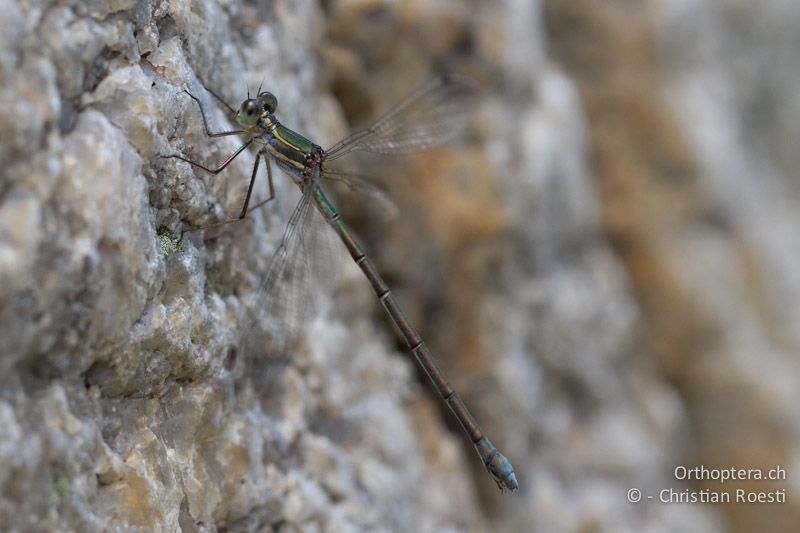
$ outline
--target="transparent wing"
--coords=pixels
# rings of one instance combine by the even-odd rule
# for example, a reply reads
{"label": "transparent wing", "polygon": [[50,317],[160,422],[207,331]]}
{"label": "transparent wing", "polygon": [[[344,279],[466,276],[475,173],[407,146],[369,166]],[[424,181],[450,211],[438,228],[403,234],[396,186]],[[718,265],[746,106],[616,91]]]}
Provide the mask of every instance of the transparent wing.
{"label": "transparent wing", "polygon": [[[312,188],[308,187],[295,208],[289,220],[280,244],[270,262],[266,273],[255,294],[252,310],[242,330],[245,350],[261,372],[272,372],[275,366],[283,367],[289,357],[292,346],[314,307],[313,302],[319,293],[324,282],[339,265],[334,258],[336,254],[335,234],[314,205]],[[270,369],[262,368],[266,362]],[[264,379],[267,375],[261,375],[258,379]]]}
{"label": "transparent wing", "polygon": [[355,192],[365,197],[376,204],[380,207],[379,211],[389,218],[396,217],[399,213],[399,209],[386,190],[379,184],[379,180],[373,176],[334,169],[326,168],[321,176],[325,181],[344,185],[351,191]]}
{"label": "transparent wing", "polygon": [[465,127],[476,106],[480,96],[478,90],[465,78],[454,76],[441,76],[426,84],[409,97],[382,116],[371,127],[354,133],[327,150],[327,160],[334,160],[353,151],[360,150],[383,154],[405,154],[438,146],[452,139]]}
{"label": "transparent wing", "polygon": [[[242,330],[246,341],[257,341],[260,346],[248,346],[248,351],[269,352],[273,359],[284,359],[289,343],[303,317],[307,303],[302,288],[309,275],[303,243],[301,236],[309,224],[313,208],[307,195],[303,195],[291,215],[281,241],[270,261],[267,271],[256,292],[251,312]],[[258,338],[257,329],[266,332],[266,338]]]}

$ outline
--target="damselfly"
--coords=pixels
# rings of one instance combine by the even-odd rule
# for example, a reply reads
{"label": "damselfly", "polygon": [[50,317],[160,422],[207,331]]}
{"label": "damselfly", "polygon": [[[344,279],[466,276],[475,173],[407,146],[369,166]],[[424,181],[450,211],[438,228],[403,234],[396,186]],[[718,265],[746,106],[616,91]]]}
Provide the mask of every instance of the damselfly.
{"label": "damselfly", "polygon": [[[445,75],[430,82],[381,117],[369,128],[354,133],[327,150],[282,125],[276,118],[277,100],[273,93],[259,90],[254,98],[248,97],[236,111],[210,90],[242,127],[232,131],[212,132],[200,99],[185,91],[199,106],[208,137],[243,135],[248,140],[216,168],[210,168],[179,155],[164,156],[179,159],[213,174],[218,174],[249,146],[256,145],[258,149],[247,193],[239,217],[215,225],[221,225],[245,218],[248,212],[275,198],[270,160],[288,175],[301,190],[301,198],[290,218],[281,242],[271,261],[259,292],[267,305],[272,301],[296,310],[302,303],[302,288],[297,288],[300,277],[292,269],[306,269],[307,259],[300,257],[306,253],[315,253],[313,244],[319,233],[333,229],[368,280],[388,315],[400,332],[408,347],[460,424],[501,491],[518,489],[518,484],[511,463],[497,449],[482,431],[464,403],[442,374],[426,344],[404,313],[388,286],[340,216],[321,186],[321,180],[335,172],[325,168],[326,163],[358,150],[384,154],[403,154],[434,147],[451,139],[465,127],[478,102],[478,91],[466,79]],[[270,195],[265,201],[249,206],[259,165],[262,160],[266,164]]]}

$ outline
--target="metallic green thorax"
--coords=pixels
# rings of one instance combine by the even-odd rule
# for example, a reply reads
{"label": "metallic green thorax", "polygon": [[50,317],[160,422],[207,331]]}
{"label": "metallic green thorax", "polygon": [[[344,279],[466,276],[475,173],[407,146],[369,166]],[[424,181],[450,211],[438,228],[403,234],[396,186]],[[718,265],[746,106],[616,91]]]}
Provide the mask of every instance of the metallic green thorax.
{"label": "metallic green thorax", "polygon": [[282,142],[303,153],[308,154],[316,150],[319,146],[312,142],[310,140],[277,122],[275,129],[271,133]]}
{"label": "metallic green thorax", "polygon": [[285,127],[275,120],[274,117],[270,116],[266,125],[268,129],[271,129],[268,144],[269,150],[274,157],[277,164],[283,169],[289,173],[296,176],[296,172],[304,170],[309,155],[320,149],[320,147],[303,136]]}

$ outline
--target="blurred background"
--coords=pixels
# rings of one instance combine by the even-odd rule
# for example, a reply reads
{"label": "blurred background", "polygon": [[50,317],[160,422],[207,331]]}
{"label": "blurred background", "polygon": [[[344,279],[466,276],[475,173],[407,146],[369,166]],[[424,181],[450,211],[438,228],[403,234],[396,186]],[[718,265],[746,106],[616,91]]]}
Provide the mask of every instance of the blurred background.
{"label": "blurred background", "polygon": [[[393,1],[385,0],[0,2],[0,492],[0,529],[13,531],[150,529],[169,531],[794,531],[800,520],[800,385],[800,210],[797,141],[800,137],[800,4],[787,0],[617,0]],[[235,216],[243,199],[255,155],[247,152],[215,178],[160,155],[179,153],[204,162],[218,162],[238,147],[234,139],[208,141],[196,106],[180,89],[199,94],[216,131],[233,126],[202,84],[235,105],[260,82],[279,97],[278,116],[285,125],[328,147],[443,71],[473,78],[484,96],[466,133],[448,147],[410,157],[348,162],[358,172],[373,177],[395,204],[378,203],[344,188],[334,191],[344,218],[352,226],[483,428],[515,465],[520,491],[501,495],[446,409],[410,360],[357,268],[343,259],[318,286],[313,314],[288,354],[276,354],[246,317],[260,309],[257,289],[298,196],[293,184],[275,171],[278,199],[240,225],[179,236],[184,229]],[[783,469],[786,479],[728,481],[676,479],[676,467]],[[784,492],[785,503],[660,503],[664,489],[683,495]],[[640,489],[645,499],[630,503],[629,490]],[[261,173],[255,198],[268,192]],[[291,354],[285,368],[272,362]]]}

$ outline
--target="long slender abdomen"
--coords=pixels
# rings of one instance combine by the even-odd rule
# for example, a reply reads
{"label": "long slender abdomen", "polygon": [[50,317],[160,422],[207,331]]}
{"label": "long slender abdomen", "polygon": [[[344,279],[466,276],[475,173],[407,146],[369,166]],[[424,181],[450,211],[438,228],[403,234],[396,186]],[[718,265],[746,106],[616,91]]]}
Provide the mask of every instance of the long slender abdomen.
{"label": "long slender abdomen", "polygon": [[460,397],[449,384],[436,364],[428,347],[406,316],[374,265],[369,259],[323,191],[317,185],[314,194],[314,199],[317,206],[344,243],[351,256],[361,269],[393,322],[399,330],[409,348],[414,355],[419,365],[423,368],[439,394],[459,421],[464,431],[469,437],[485,466],[501,490],[516,490],[518,486],[512,465],[497,449],[484,434]]}

